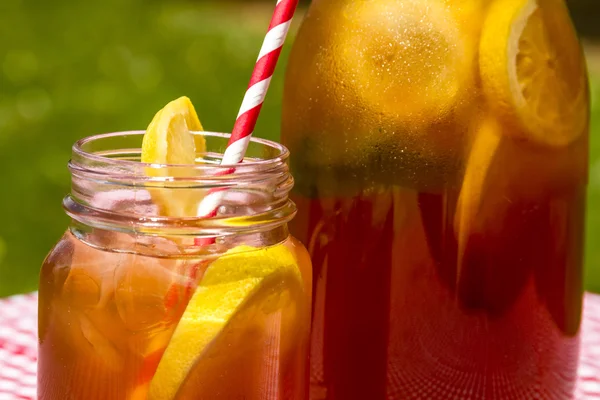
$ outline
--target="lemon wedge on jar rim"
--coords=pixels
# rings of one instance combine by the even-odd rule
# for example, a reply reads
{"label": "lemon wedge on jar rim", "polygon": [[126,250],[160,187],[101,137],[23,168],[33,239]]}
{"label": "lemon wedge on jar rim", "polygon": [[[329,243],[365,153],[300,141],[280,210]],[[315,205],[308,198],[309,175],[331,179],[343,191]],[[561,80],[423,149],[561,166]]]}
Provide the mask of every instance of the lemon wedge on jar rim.
{"label": "lemon wedge on jar rim", "polygon": [[577,140],[588,127],[588,93],[586,69],[580,45],[563,0],[497,0],[491,5],[484,23],[480,45],[480,70],[484,91],[491,105],[502,121],[510,127],[506,132],[537,144],[555,147],[566,146]]}
{"label": "lemon wedge on jar rim", "polygon": [[203,137],[194,135],[189,131],[202,131],[203,128],[195,109],[189,98],[184,96],[170,102],[157,113],[148,127],[143,139],[141,162],[152,164],[195,165],[196,153],[206,151],[206,145]]}
{"label": "lemon wedge on jar rim", "polygon": [[[144,136],[142,145],[141,162],[158,166],[172,165],[183,166],[191,166],[195,165],[197,154],[206,152],[206,143],[203,136],[192,134],[192,131],[202,131],[203,127],[189,98],[181,97],[169,103],[157,113],[148,127]],[[175,187],[171,183],[168,188],[154,187],[149,187],[149,191],[155,202],[159,207],[162,215],[173,217],[188,217],[196,215],[198,205],[204,195],[204,191],[197,189],[188,189],[184,187]],[[177,168],[162,167],[158,168],[147,168],[146,173],[153,177],[176,177],[182,174],[182,170]]]}

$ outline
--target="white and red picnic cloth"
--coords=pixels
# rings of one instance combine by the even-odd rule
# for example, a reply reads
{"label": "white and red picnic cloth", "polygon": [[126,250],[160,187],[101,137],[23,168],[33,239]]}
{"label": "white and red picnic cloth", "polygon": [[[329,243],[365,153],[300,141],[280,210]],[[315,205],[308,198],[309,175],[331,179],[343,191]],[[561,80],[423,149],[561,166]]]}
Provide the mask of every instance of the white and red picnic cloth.
{"label": "white and red picnic cloth", "polygon": [[[37,328],[37,294],[27,294],[0,300],[0,400],[35,399],[36,395]],[[585,299],[584,318],[582,335],[583,339],[576,399],[581,400],[600,400],[600,295],[587,294]]]}

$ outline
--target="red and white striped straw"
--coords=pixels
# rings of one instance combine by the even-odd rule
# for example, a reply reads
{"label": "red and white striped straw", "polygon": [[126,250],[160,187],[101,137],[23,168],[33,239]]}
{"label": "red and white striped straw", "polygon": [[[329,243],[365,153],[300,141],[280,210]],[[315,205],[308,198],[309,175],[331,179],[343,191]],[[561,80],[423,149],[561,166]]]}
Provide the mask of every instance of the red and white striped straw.
{"label": "red and white striped straw", "polygon": [[[265,98],[293,17],[298,4],[298,0],[278,0],[274,12],[270,25],[256,63],[227,147],[224,153],[221,163],[223,165],[233,165],[239,163],[243,160]],[[215,217],[223,196],[223,189],[217,189],[209,192],[199,205],[198,211],[199,217]],[[233,168],[226,173],[232,173],[236,170]]]}

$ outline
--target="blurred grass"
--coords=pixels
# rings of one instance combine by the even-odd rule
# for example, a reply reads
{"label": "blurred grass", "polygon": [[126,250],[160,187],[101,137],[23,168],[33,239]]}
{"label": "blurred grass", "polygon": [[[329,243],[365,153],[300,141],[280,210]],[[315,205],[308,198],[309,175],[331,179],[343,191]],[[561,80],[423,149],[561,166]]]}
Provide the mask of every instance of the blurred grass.
{"label": "blurred grass", "polygon": [[[270,15],[271,2],[265,5],[177,1],[107,0],[100,2],[0,0],[0,168],[3,178],[0,205],[0,296],[36,289],[38,269],[45,255],[66,228],[68,221],[60,206],[63,197],[69,190],[69,174],[66,168],[72,143],[85,136],[111,131],[145,128],[155,112],[170,100],[184,94],[191,97],[206,128],[215,131],[230,131]],[[600,291],[600,172],[600,103],[600,79],[594,86],[593,153],[588,217],[587,276],[588,288]],[[289,40],[256,131],[258,136],[277,140],[279,134],[281,97],[286,56],[289,51]]]}
{"label": "blurred grass", "polygon": [[588,191],[586,230],[586,267],[585,272],[586,286],[588,290],[600,293],[600,63],[590,68],[591,74],[592,114],[591,129],[590,158],[590,173]]}
{"label": "blurred grass", "polygon": [[[105,132],[145,128],[157,110],[169,101],[181,95],[188,95],[193,101],[206,128],[215,131],[230,132],[270,17],[270,6],[204,3],[128,0],[109,0],[97,2],[0,0],[0,170],[3,178],[0,202],[0,296],[35,289],[39,267],[46,253],[65,230],[68,220],[61,208],[62,197],[69,191],[70,179],[66,164],[70,157],[71,144],[82,137]],[[275,139],[279,136],[281,79],[281,68],[272,85],[272,94],[264,105],[264,113],[257,128],[259,136]]]}

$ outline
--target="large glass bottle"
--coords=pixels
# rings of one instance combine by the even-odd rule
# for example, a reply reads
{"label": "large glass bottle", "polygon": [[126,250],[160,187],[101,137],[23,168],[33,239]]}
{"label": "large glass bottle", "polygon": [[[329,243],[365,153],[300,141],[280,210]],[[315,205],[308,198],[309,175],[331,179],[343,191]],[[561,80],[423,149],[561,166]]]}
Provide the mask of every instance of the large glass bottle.
{"label": "large glass bottle", "polygon": [[588,159],[589,98],[585,61],[563,0],[314,0],[296,39],[286,76],[282,140],[291,150],[296,185],[293,197],[300,210],[290,230],[308,246],[314,267],[311,361],[311,399],[487,399],[570,399],[573,395],[577,366],[582,295],[582,259]]}

